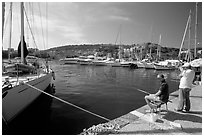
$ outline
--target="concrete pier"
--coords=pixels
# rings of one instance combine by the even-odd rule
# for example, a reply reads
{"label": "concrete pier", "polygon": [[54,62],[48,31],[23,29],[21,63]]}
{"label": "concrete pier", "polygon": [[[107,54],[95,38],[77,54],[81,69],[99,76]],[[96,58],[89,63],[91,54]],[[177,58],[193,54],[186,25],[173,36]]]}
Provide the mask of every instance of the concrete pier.
{"label": "concrete pier", "polygon": [[168,110],[166,110],[166,106],[164,104],[161,108],[161,110],[160,114],[157,114],[157,119],[156,121],[152,121],[151,114],[149,111],[149,107],[146,105],[136,110],[132,111],[127,114],[113,120],[105,124],[108,124],[117,125],[117,129],[116,130],[114,129],[112,133],[111,130],[107,133],[101,133],[104,134],[133,135],[137,134],[144,135],[155,135],[160,134],[165,135],[169,135],[173,134],[178,135],[184,135],[188,134],[193,135],[202,135],[202,85],[194,85],[190,93],[191,108],[190,112],[178,112],[174,110],[177,106],[178,102],[178,91],[176,91],[170,94],[170,100],[173,101],[168,103]]}
{"label": "concrete pier", "polygon": [[[161,112],[158,119],[154,122],[152,122],[150,116],[149,107],[146,105],[136,110],[129,113],[129,118],[126,119],[127,123],[126,125],[122,125],[117,134],[166,134],[164,135],[177,134],[175,135],[182,134],[201,135],[202,133],[202,85],[196,85],[198,86],[194,86],[190,93],[191,107],[191,108],[190,112],[186,113],[182,112],[178,112],[173,109],[177,107],[178,101],[178,91],[175,92],[170,95],[170,99],[173,103],[168,102],[168,109],[167,111],[165,105],[162,106]],[[121,120],[123,121],[124,117],[123,115],[121,118],[118,118],[118,121]]]}

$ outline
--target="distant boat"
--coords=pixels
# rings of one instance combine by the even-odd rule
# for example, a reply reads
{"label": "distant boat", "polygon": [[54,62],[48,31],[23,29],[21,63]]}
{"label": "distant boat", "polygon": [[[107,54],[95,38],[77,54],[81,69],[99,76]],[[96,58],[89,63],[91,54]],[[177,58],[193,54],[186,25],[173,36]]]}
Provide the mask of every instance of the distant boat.
{"label": "distant boat", "polygon": [[106,61],[106,63],[108,66],[112,66],[115,62],[114,60],[108,60],[110,61]]}
{"label": "distant boat", "polygon": [[143,62],[145,70],[146,69],[154,69],[155,67],[154,68],[154,63],[148,62]]}
{"label": "distant boat", "polygon": [[80,58],[66,58],[58,60],[64,64],[78,64],[78,59]]}
{"label": "distant boat", "polygon": [[107,66],[107,63],[106,62],[108,61],[104,60],[96,60],[92,62],[94,64],[92,65],[101,66]]}
{"label": "distant boat", "polygon": [[124,60],[120,62],[121,66],[124,67],[130,67],[132,63],[131,61],[126,61]]}
{"label": "distant boat", "polygon": [[113,67],[122,67],[121,62],[120,64],[120,59],[116,59],[111,65]]}
{"label": "distant boat", "polygon": [[170,62],[171,66],[176,67],[174,68],[178,68],[181,62],[182,61],[170,59],[169,60],[165,60],[165,61]]}
{"label": "distant boat", "polygon": [[100,66],[106,66],[108,64],[105,62],[109,61],[109,59],[105,59],[100,57],[97,57],[92,61],[93,65]]}
{"label": "distant boat", "polygon": [[138,68],[145,68],[145,66],[143,62],[144,61],[136,61],[136,64]]}
{"label": "distant boat", "polygon": [[[49,85],[51,82],[52,77],[54,77],[53,72],[49,67],[47,63],[43,66],[42,62],[36,58],[34,57],[29,57],[27,56],[28,61],[26,65],[25,60],[26,55],[25,50],[26,46],[24,40],[24,32],[23,34],[24,25],[23,21],[24,15],[24,10],[25,10],[23,2],[21,2],[21,41],[19,45],[21,47],[19,52],[24,54],[20,54],[21,56],[21,62],[12,62],[9,67],[3,65],[4,69],[2,70],[4,71],[2,75],[2,117],[5,123],[9,123],[32,103],[41,93],[35,89],[32,88],[27,86],[26,83],[39,89],[44,91]],[[9,69],[10,66],[13,69]],[[25,84],[21,84],[21,83],[25,83]]]}
{"label": "distant boat", "polygon": [[190,62],[190,63],[192,67],[202,67],[202,58],[197,59],[193,60]]}
{"label": "distant boat", "polygon": [[122,67],[122,66],[120,62],[115,62],[110,66],[115,67]]}
{"label": "distant boat", "polygon": [[155,70],[174,70],[177,68],[170,63],[172,62],[166,61],[161,61],[158,63],[154,63],[154,66]]}
{"label": "distant boat", "polygon": [[82,65],[91,65],[92,63],[92,59],[91,59],[86,56],[79,56],[78,61],[79,64]]}

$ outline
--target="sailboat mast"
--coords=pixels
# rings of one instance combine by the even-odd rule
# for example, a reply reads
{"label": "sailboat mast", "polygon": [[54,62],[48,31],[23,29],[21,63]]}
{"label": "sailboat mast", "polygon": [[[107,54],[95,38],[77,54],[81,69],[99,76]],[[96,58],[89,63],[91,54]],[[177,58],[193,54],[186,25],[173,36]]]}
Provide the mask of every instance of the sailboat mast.
{"label": "sailboat mast", "polygon": [[151,58],[152,46],[151,48],[152,42],[152,32],[153,34],[152,26],[151,26],[150,39],[150,44],[151,42],[150,49],[150,58]]}
{"label": "sailboat mast", "polygon": [[160,33],[159,43],[157,44],[159,44],[157,48],[157,54],[159,57],[160,59],[160,51],[161,53],[160,49],[162,48],[158,47],[161,45],[161,35]]}
{"label": "sailboat mast", "polygon": [[159,44],[160,46],[161,43],[161,35],[160,33]]}
{"label": "sailboat mast", "polygon": [[189,55],[189,63],[191,60],[191,50],[190,52],[191,46],[191,9],[190,11],[190,15],[189,28],[189,43],[188,47],[189,53],[188,51]]}
{"label": "sailboat mast", "polygon": [[144,59],[141,57],[143,57],[142,54],[142,47],[141,45],[140,52],[140,60]]}
{"label": "sailboat mast", "polygon": [[[4,25],[5,11],[5,2],[2,2],[2,41],[3,43],[3,39],[4,29]],[[2,47],[3,49],[3,46]],[[3,51],[3,50],[2,49],[2,51]]]}
{"label": "sailboat mast", "polygon": [[186,34],[189,23],[190,17],[190,15],[189,15],[186,25],[184,33],[181,44],[178,57],[179,57],[179,61],[180,60],[180,56],[182,48]]}
{"label": "sailboat mast", "polygon": [[122,57],[121,52],[122,52],[121,49],[122,51],[121,44],[121,25],[120,23],[119,34],[119,61],[121,61],[121,55]]}
{"label": "sailboat mast", "polygon": [[186,56],[186,60],[190,62],[191,60],[191,54],[190,49],[191,41],[190,37],[191,39],[191,11],[190,9],[189,22],[189,29],[188,27],[189,31],[189,37],[188,46],[188,50]]}
{"label": "sailboat mast", "polygon": [[198,3],[196,1],[196,11],[195,24],[195,45],[194,54],[194,58],[198,57],[197,56],[196,54],[197,40],[197,28],[198,24],[197,15],[197,11]]}
{"label": "sailboat mast", "polygon": [[12,1],[10,4],[10,28],[9,41],[8,54],[8,60],[10,61],[11,56],[10,55],[11,44],[12,32]]}
{"label": "sailboat mast", "polygon": [[23,49],[24,49],[23,45],[24,33],[24,11],[23,2],[21,2],[21,7],[20,5],[21,9],[20,7],[21,19],[21,63],[25,64],[23,63],[25,63],[24,60],[24,53]]}

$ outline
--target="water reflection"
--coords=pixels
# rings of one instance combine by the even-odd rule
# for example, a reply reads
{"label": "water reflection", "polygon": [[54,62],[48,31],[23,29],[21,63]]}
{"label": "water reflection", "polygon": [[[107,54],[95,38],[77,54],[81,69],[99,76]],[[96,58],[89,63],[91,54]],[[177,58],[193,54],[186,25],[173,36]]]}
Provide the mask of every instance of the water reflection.
{"label": "water reflection", "polygon": [[[171,79],[177,76],[177,72],[169,71],[160,71],[140,69],[133,69],[118,67],[102,66],[98,67],[94,66],[68,65],[60,65],[54,62],[51,66],[54,71],[56,75],[56,79],[54,82],[55,87],[55,91],[54,95],[62,99],[88,110],[95,113],[103,116],[109,119],[113,119],[125,114],[142,106],[146,104],[144,100],[145,94],[136,89],[141,89],[151,93],[155,93],[158,89],[159,85],[159,81],[156,78],[157,74],[162,73],[167,73],[167,81],[171,92],[175,91],[178,87],[178,83],[171,81]],[[43,116],[37,120],[37,125],[28,122],[24,124],[30,126],[24,126],[26,130],[30,132],[20,132],[23,134],[29,133],[32,134],[53,134],[68,135],[79,134],[84,128],[88,128],[93,125],[101,123],[105,121],[68,105],[60,102],[52,98],[50,102],[46,101],[49,104],[45,110],[48,109],[46,112],[40,110],[36,112],[32,111],[27,118],[35,117],[43,112]],[[33,126],[38,128],[33,128],[32,124],[36,126]],[[28,121],[30,119],[25,119]]]}

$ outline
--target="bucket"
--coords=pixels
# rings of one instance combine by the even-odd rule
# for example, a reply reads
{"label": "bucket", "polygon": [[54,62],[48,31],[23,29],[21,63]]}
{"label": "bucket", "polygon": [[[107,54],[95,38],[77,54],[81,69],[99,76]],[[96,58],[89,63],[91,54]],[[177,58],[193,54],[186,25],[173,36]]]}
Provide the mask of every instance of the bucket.
{"label": "bucket", "polygon": [[155,113],[151,113],[150,116],[150,120],[151,122],[155,122],[158,118],[158,115]]}

